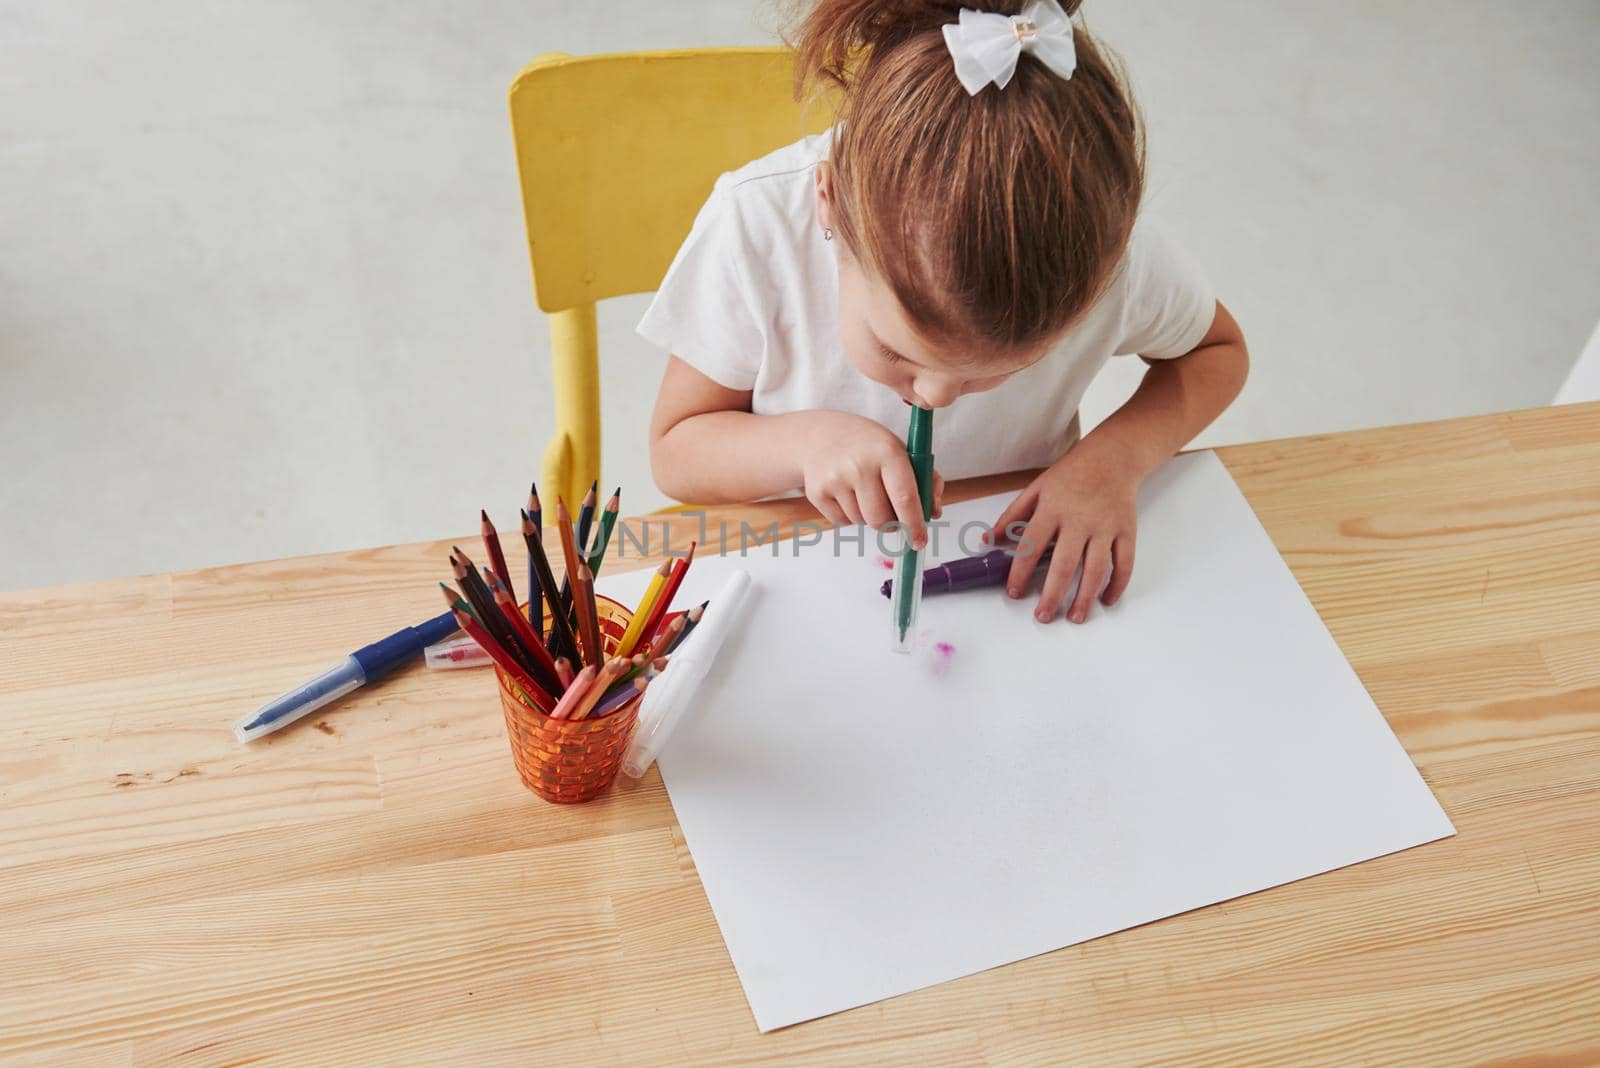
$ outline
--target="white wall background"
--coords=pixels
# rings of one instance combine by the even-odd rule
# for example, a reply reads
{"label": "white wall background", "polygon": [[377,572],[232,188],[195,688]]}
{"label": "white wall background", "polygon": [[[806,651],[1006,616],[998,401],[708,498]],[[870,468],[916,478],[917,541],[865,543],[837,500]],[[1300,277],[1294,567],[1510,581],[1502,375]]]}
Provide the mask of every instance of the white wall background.
{"label": "white wall background", "polygon": [[[480,504],[510,520],[550,428],[546,329],[531,300],[503,93],[519,67],[535,54],[767,42],[778,16],[745,0],[426,2],[0,0],[0,589],[467,533]],[[1256,367],[1247,394],[1203,440],[1215,443],[1433,418],[1548,402],[1600,315],[1600,7],[1589,0],[1507,5],[1470,0],[1159,3],[1153,0],[1090,0],[1090,24],[1127,56],[1152,127],[1152,206],[1207,264],[1250,339]],[[602,309],[608,482],[621,482],[630,512],[659,503],[643,457],[643,430],[661,358],[630,334],[644,300],[630,297]],[[1100,416],[1131,386],[1130,365],[1095,389],[1087,414]],[[478,446],[463,448],[458,428],[478,425]]]}

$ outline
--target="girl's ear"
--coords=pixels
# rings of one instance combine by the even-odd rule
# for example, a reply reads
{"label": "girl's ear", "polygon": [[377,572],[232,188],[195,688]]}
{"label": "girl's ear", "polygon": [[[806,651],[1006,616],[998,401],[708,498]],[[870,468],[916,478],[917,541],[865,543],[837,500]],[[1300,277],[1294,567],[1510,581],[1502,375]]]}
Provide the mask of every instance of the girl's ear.
{"label": "girl's ear", "polygon": [[834,226],[833,187],[830,162],[822,159],[816,166],[815,177],[818,222],[823,228],[831,230]]}

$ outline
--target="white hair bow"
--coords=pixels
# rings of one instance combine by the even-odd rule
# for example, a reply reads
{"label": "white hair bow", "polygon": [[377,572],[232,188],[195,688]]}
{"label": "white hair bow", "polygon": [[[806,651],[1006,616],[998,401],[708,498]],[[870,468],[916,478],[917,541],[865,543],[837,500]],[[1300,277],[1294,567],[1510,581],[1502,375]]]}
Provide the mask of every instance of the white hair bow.
{"label": "white hair bow", "polygon": [[943,36],[954,63],[957,76],[970,95],[975,95],[991,82],[1002,90],[1013,77],[1020,54],[1027,51],[1058,76],[1070,80],[1077,63],[1071,19],[1055,0],[1032,0],[1018,16],[961,9],[958,23],[943,25]]}

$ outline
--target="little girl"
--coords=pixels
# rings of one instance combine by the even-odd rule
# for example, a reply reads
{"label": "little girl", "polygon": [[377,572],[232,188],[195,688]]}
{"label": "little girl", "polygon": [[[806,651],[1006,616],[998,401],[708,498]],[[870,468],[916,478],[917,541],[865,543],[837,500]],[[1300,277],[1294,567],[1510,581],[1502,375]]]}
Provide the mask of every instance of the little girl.
{"label": "little girl", "polygon": [[[1083,577],[1065,615],[1081,624],[1097,594],[1109,606],[1125,591],[1133,568],[1137,491],[1142,481],[1225,409],[1246,380],[1247,356],[1241,331],[1200,274],[1169,240],[1137,216],[1143,184],[1143,144],[1137,109],[1109,57],[1055,0],[965,0],[972,8],[929,0],[819,0],[800,22],[796,44],[798,86],[829,83],[842,90],[842,118],[832,131],[794,143],[719,178],[638,329],[671,353],[651,423],[651,466],[664,493],[711,504],[752,500],[799,490],[833,523],[904,524],[914,545],[927,539],[903,438],[908,403],[939,410],[935,439],[944,475],[953,478],[1035,467],[1046,469],[996,518],[998,532],[1038,548],[1055,543],[1035,613],[1043,623],[1054,619],[1079,567]],[[1090,380],[1113,354],[1138,354],[1149,365],[1136,395],[1080,441],[1076,410]],[[1041,554],[1018,552],[1006,588],[1022,597]]]}

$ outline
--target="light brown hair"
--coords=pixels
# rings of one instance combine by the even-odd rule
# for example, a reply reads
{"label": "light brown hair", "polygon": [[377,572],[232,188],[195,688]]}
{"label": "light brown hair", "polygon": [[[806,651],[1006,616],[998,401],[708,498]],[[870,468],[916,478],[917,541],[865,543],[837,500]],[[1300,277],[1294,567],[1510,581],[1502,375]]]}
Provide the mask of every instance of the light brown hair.
{"label": "light brown hair", "polygon": [[[958,20],[960,8],[1017,15],[1024,0],[819,0],[804,6],[793,32],[797,90],[840,88],[840,117],[831,152],[836,232],[851,252],[885,281],[917,328],[931,338],[975,342],[994,350],[1038,343],[1060,332],[1099,297],[1127,246],[1142,193],[1144,155],[1141,119],[1114,58],[1079,27],[1075,27],[1077,69],[1068,81],[1023,53],[1010,84],[969,95],[957,79],[940,27]],[[1067,0],[1062,6],[1071,15],[1081,0]]]}

